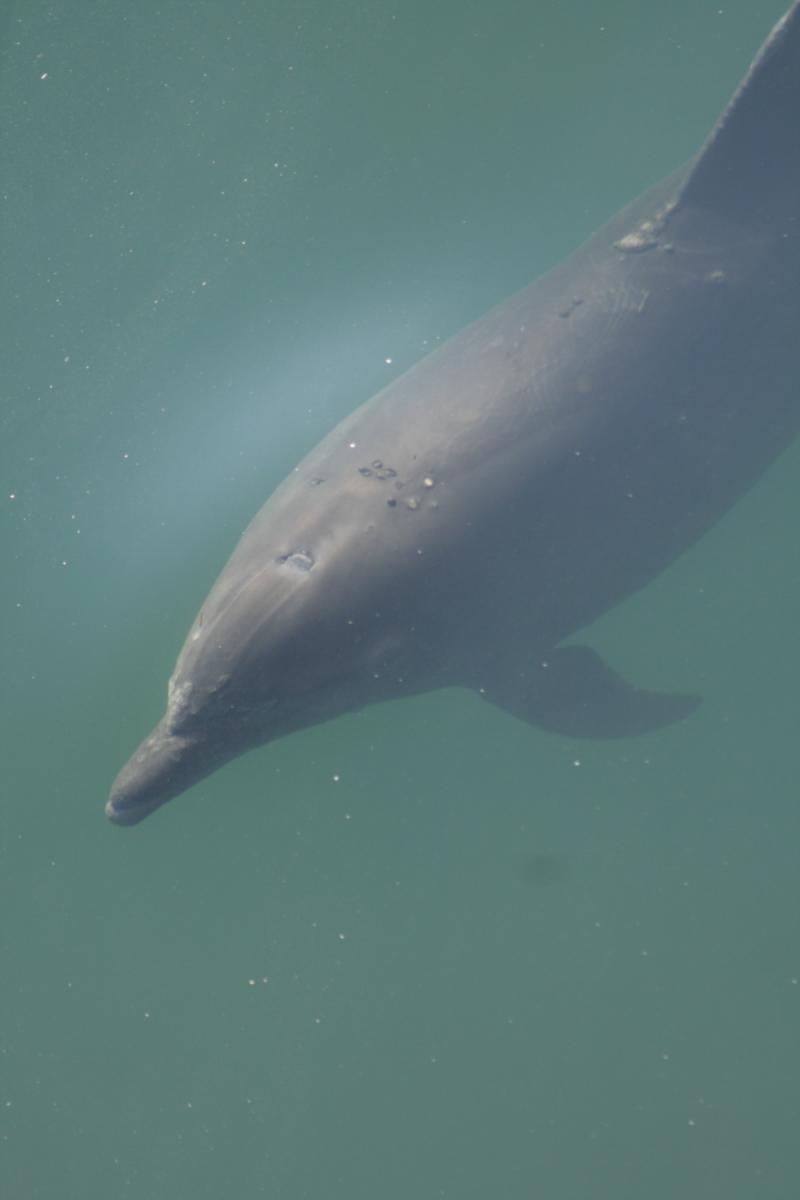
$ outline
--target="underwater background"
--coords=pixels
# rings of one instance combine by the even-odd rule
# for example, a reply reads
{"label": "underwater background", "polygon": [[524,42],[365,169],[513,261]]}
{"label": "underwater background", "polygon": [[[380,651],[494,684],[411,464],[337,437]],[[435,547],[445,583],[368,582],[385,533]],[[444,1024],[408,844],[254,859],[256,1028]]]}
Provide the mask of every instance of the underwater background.
{"label": "underwater background", "polygon": [[702,692],[703,709],[686,723],[633,742],[583,743],[536,732],[465,692],[449,691],[371,709],[294,736],[236,761],[133,831],[111,827],[102,814],[110,781],[162,712],[166,681],[191,620],[247,521],[295,463],[334,423],[442,340],[562,258],[619,207],[690,156],[700,144],[787,0],[539,0],[350,2],[7,0],[0,14],[0,578],[2,814],[0,829],[0,1195],[6,1200],[209,1200],[231,1196],[302,1200],[529,1200],[793,1200],[798,1194],[800,943],[797,770],[800,448],[791,449],[715,529],[652,585],[581,635],[629,678],[649,687]]}

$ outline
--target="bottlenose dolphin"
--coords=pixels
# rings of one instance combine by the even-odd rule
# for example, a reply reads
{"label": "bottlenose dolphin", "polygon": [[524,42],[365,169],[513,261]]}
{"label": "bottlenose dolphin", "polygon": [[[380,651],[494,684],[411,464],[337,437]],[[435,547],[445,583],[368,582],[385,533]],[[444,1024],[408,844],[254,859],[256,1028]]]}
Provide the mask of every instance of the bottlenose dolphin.
{"label": "bottlenose dolphin", "polygon": [[467,687],[534,726],[580,737],[618,737],[650,731],[689,714],[698,703],[694,696],[658,694],[623,681],[592,649],[563,641],[648,582],[717,520],[752,483],[800,428],[800,4],[797,0],[769,37],[706,143],[689,163],[626,209],[561,265],[451,339],[335,428],[274,493],[247,529],[195,620],[169,682],[166,714],[116,778],[105,811],[118,824],[134,824],[235,756],[284,735],[371,704],[447,686]]}

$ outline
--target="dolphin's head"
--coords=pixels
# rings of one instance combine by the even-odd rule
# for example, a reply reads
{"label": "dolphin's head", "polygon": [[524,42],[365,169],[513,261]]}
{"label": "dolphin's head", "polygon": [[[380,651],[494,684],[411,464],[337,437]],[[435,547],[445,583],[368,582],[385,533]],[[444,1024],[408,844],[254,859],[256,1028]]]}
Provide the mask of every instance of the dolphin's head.
{"label": "dolphin's head", "polygon": [[426,689],[433,664],[429,648],[434,640],[419,606],[420,588],[425,594],[425,573],[434,570],[430,529],[436,510],[419,503],[404,505],[387,489],[337,487],[326,501],[323,488],[294,477],[275,494],[250,525],[195,620],[169,682],[166,714],[116,778],[105,811],[116,824],[134,824],[229,760],[254,747],[377,701]]}

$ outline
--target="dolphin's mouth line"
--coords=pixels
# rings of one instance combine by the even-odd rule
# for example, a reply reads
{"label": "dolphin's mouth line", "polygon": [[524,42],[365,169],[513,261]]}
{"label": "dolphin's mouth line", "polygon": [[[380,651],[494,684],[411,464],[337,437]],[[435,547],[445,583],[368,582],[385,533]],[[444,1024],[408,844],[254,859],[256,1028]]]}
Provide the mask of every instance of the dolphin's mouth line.
{"label": "dolphin's mouth line", "polygon": [[[337,706],[331,700],[339,690],[339,683],[331,683],[326,688],[314,690],[312,708],[308,706],[309,697],[297,696],[283,705],[277,697],[270,697],[253,710],[235,717],[230,712],[204,743],[185,730],[172,728],[169,712],[153,733],[144,740],[113,785],[104,810],[108,819],[119,826],[136,824],[167,802],[211,774],[237,754],[268,744],[302,728],[359,710],[368,702],[366,695]],[[235,728],[237,749],[230,749],[230,727]],[[268,730],[263,725],[264,717],[272,718]],[[193,754],[202,748],[202,756],[196,760]],[[280,709],[280,719],[274,719]]]}
{"label": "dolphin's mouth line", "polygon": [[126,826],[137,824],[157,808],[161,806],[164,801],[117,801],[110,797],[105,807],[105,815],[114,824]]}

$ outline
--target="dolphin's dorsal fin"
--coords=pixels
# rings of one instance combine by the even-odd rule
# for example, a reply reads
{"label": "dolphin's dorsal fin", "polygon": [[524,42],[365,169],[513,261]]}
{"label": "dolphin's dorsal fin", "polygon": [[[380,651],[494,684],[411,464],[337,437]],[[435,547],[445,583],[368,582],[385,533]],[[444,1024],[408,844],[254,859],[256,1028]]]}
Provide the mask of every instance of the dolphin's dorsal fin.
{"label": "dolphin's dorsal fin", "polygon": [[786,232],[800,232],[800,0],[795,1],[788,13],[777,23],[691,167],[680,200],[748,224],[794,223]]}

